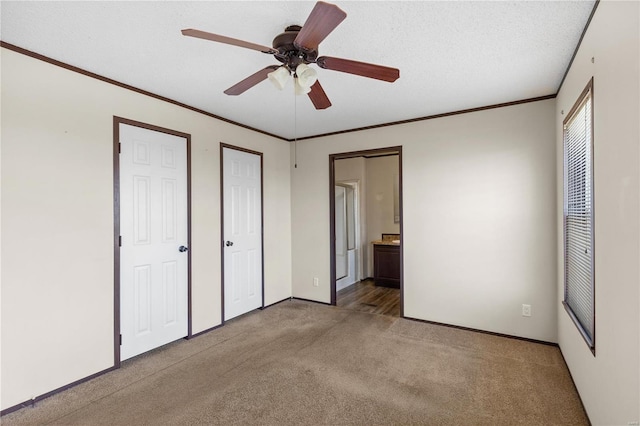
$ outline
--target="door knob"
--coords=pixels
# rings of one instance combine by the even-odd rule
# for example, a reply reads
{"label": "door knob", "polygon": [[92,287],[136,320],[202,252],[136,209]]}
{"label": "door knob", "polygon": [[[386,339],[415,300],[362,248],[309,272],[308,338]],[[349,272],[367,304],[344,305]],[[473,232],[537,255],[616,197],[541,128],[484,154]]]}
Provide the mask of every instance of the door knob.
{"label": "door knob", "polygon": [[180,246],[179,249],[180,252],[184,252],[188,251],[188,248],[184,246]]}
{"label": "door knob", "polygon": [[225,245],[228,247],[231,246],[233,246],[233,242],[231,241],[227,241]]}

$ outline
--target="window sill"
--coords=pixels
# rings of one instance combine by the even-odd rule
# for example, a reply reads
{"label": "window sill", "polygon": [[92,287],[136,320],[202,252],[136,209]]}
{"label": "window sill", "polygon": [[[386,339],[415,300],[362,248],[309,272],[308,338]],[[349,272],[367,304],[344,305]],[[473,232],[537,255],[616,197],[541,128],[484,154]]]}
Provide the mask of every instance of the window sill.
{"label": "window sill", "polygon": [[[580,333],[582,337],[592,353],[594,357],[596,356],[595,347],[595,329],[592,337],[590,337],[583,327],[571,308],[564,300],[562,303],[566,311],[576,327]],[[595,317],[594,319],[594,329],[595,327]]]}

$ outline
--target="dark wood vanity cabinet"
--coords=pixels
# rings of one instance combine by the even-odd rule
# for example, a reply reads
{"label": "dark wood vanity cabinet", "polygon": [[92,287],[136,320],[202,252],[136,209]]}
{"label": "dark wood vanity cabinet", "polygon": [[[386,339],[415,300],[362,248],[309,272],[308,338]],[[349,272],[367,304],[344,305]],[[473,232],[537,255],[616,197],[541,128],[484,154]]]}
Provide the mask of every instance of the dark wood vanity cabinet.
{"label": "dark wood vanity cabinet", "polygon": [[392,245],[374,244],[374,279],[375,285],[394,288],[400,288],[400,245]]}

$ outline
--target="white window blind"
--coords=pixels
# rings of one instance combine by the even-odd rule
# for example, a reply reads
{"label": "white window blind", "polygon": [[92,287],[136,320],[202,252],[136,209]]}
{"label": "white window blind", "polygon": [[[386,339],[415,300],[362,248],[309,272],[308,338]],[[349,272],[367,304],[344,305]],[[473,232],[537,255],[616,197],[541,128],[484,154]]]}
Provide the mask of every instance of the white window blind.
{"label": "white window blind", "polygon": [[594,274],[593,226],[592,143],[592,87],[590,83],[565,121],[564,128],[564,241],[564,305],[590,347],[594,350],[595,336]]}

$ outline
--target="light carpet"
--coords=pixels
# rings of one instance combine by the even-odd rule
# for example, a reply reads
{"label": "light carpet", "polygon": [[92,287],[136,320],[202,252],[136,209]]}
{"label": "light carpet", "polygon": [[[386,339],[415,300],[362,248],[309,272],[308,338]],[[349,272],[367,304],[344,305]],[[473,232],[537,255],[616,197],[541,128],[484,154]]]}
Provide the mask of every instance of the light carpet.
{"label": "light carpet", "polygon": [[553,346],[301,301],[293,299],[227,322],[225,326],[189,340],[182,340],[124,362],[121,368],[2,417],[2,425],[36,424],[71,425],[422,425],[584,425],[588,422],[559,349]]}

